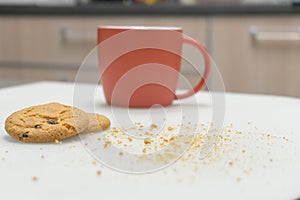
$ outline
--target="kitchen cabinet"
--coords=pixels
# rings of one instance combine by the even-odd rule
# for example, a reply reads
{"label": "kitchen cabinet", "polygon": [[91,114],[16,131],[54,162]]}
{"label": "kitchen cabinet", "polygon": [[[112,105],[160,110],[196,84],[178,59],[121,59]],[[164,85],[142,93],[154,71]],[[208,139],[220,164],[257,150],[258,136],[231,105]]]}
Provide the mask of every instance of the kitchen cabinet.
{"label": "kitchen cabinet", "polygon": [[[28,17],[4,17],[0,18],[0,73],[0,79],[4,78],[34,80],[40,79],[45,80],[61,80],[72,81],[81,63],[88,54],[95,48],[97,40],[97,27],[100,25],[119,25],[124,26],[128,25],[159,26],[177,26],[182,27],[185,33],[194,38],[201,41],[205,41],[205,20],[198,17],[182,17],[180,18],[168,17],[82,17]],[[81,81],[89,82],[91,80],[90,75],[95,76],[97,67],[93,67],[94,72],[89,72],[85,75],[86,79]]]}
{"label": "kitchen cabinet", "polygon": [[299,16],[289,16],[253,17],[249,17],[214,17],[212,20],[212,44],[211,49],[212,55],[220,70],[227,91],[251,93],[258,93],[293,96],[300,97],[300,81],[299,77],[300,71],[300,20]]}
{"label": "kitchen cabinet", "polygon": [[[100,25],[119,25],[124,26],[128,25],[159,26],[181,26],[185,33],[207,46],[208,50],[220,71],[227,91],[233,92],[256,93],[294,96],[300,98],[300,80],[298,76],[300,72],[300,15],[280,15],[257,16],[253,15],[215,16],[119,16],[46,16],[10,16],[0,17],[0,79],[24,81],[33,80],[43,80],[74,81],[79,67],[83,60],[96,45],[96,27]],[[191,85],[195,85],[201,78],[187,61],[183,61],[182,73]],[[187,59],[198,67],[203,67],[203,60],[195,48],[184,45],[185,56],[189,55]],[[97,77],[97,65],[94,61],[89,69],[84,71],[80,81],[89,83]],[[180,79],[178,88],[188,88],[186,82]],[[211,74],[210,83],[214,83],[215,74]]]}

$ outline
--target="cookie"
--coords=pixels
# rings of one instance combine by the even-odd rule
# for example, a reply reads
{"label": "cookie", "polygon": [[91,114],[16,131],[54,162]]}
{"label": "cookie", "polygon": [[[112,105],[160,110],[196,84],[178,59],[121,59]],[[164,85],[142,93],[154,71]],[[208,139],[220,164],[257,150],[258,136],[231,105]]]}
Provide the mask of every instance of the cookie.
{"label": "cookie", "polygon": [[87,114],[89,118],[89,123],[88,128],[82,133],[93,133],[101,131],[107,129],[110,125],[110,120],[106,117],[102,115],[93,113],[89,113]]}
{"label": "cookie", "polygon": [[40,105],[31,107],[18,111],[14,113],[8,117],[5,123],[5,128],[8,134],[14,138],[20,141],[25,142],[37,143],[48,142],[53,142],[56,140],[61,140],[75,135],[84,131],[88,128],[89,123],[89,119],[87,114],[79,109],[74,107],[68,106],[58,103],[50,103],[48,104]]}

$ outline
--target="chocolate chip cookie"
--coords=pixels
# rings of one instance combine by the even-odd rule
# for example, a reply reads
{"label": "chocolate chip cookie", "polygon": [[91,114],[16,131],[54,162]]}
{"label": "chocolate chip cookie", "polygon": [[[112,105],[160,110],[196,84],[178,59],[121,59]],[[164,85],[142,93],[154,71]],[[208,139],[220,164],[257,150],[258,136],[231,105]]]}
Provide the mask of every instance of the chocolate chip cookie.
{"label": "chocolate chip cookie", "polygon": [[68,106],[58,103],[43,104],[45,105],[34,106],[18,111],[14,113],[8,117],[5,123],[5,128],[9,135],[18,140],[24,142],[38,143],[47,142],[53,142],[56,140],[61,140],[73,136],[86,130],[89,126],[89,118],[87,114],[83,111],[79,109],[74,107]]}

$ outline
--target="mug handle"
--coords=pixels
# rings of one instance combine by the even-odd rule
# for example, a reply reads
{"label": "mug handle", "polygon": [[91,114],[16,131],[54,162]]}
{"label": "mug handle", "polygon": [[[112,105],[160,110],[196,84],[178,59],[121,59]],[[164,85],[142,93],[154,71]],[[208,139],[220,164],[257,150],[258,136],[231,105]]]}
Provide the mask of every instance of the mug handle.
{"label": "mug handle", "polygon": [[201,90],[207,81],[209,74],[211,66],[210,63],[210,59],[207,51],[205,47],[201,44],[195,40],[189,37],[184,37],[183,40],[183,42],[194,46],[198,48],[202,54],[204,58],[205,70],[202,78],[200,82],[191,90],[184,94],[179,95],[175,95],[175,99],[181,99],[189,97],[193,95],[200,90]]}

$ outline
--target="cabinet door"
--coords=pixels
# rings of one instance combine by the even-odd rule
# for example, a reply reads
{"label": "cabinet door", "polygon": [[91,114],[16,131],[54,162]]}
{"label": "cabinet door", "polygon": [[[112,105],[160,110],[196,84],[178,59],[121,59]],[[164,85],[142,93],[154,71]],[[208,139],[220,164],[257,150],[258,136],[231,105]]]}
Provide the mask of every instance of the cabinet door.
{"label": "cabinet door", "polygon": [[20,30],[19,19],[21,18],[15,17],[0,17],[0,62],[4,62],[11,61],[16,62],[20,61],[21,53],[21,48],[20,33],[19,35]]}
{"label": "cabinet door", "polygon": [[300,16],[275,16],[273,17],[230,17],[222,18],[216,17],[212,19],[212,51],[213,57],[221,72],[227,91],[237,92],[258,93],[284,95],[300,97],[300,80],[298,76],[300,73]]}

